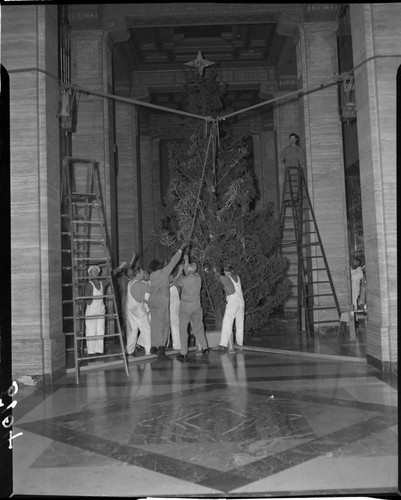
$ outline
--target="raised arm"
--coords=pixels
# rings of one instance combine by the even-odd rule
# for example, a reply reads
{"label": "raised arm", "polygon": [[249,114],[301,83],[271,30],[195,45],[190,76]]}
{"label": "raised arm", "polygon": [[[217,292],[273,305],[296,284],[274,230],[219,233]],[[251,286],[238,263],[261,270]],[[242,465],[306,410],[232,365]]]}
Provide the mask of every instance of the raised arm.
{"label": "raised arm", "polygon": [[137,260],[139,256],[136,252],[134,248],[133,252],[132,257],[130,261],[130,267],[133,267]]}
{"label": "raised arm", "polygon": [[112,275],[113,277],[119,274],[127,265],[126,261],[123,261],[118,267],[112,270]]}
{"label": "raised arm", "polygon": [[124,261],[116,268],[112,270],[112,275],[113,277],[119,274],[126,268],[133,267],[135,264],[139,256],[136,252],[135,250],[134,250],[130,261],[128,265],[126,261]]}
{"label": "raised arm", "polygon": [[171,273],[181,258],[184,250],[187,247],[188,243],[184,242],[173,256],[170,261],[165,267],[164,269],[169,272],[170,275]]}
{"label": "raised arm", "polygon": [[220,272],[219,272],[215,266],[213,268],[214,274],[217,279],[221,280],[222,276]]}

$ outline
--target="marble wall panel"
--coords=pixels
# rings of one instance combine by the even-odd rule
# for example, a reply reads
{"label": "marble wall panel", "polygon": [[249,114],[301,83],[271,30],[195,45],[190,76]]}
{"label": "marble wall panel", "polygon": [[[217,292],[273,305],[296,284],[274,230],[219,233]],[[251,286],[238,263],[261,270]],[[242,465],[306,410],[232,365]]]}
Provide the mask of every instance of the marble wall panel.
{"label": "marble wall panel", "polygon": [[151,148],[152,146],[150,137],[142,136],[140,139],[140,157],[141,179],[141,196],[142,212],[143,244],[145,265],[156,256],[155,251],[154,237],[152,231],[155,225],[155,211],[158,195],[160,198],[160,187],[156,184],[155,173],[152,167],[152,153]]}
{"label": "marble wall panel", "polygon": [[60,241],[58,128],[57,109],[58,100],[57,65],[57,6],[13,6],[2,11],[2,62],[10,73],[10,121],[11,175],[12,315],[13,341],[13,369],[15,373],[50,375],[64,366],[64,338],[61,327]]}
{"label": "marble wall panel", "polygon": [[[336,85],[308,93],[301,99],[302,107],[300,114],[304,119],[307,165],[307,179],[309,193],[324,247],[337,296],[342,310],[347,310],[350,303],[350,293],[349,276],[346,272],[349,268],[348,253],[344,171],[341,135],[341,126],[338,113],[338,102]],[[337,55],[334,23],[309,23],[303,25],[298,45],[298,64],[302,72],[302,81],[305,88],[313,89],[330,80],[337,69]]]}
{"label": "marble wall panel", "polygon": [[135,135],[133,132],[134,120],[132,107],[120,103],[116,103],[116,142],[118,150],[117,193],[118,235],[119,256],[118,261],[129,261],[132,255],[133,250],[140,251],[140,244],[138,236],[139,213],[138,212],[138,193],[137,170]]}
{"label": "marble wall panel", "polygon": [[116,193],[114,155],[114,104],[110,99],[92,94],[91,91],[98,92],[111,93],[110,82],[112,69],[110,49],[107,33],[101,30],[93,30],[79,31],[73,30],[71,34],[72,80],[90,93],[77,92],[77,126],[72,138],[72,149],[74,157],[96,160],[99,183],[98,190],[102,200],[108,243],[113,264],[118,260],[117,249],[118,245],[117,234]]}
{"label": "marble wall panel", "polygon": [[351,6],[351,25],[353,37],[353,52],[354,66],[360,66],[355,72],[359,151],[361,167],[361,181],[367,274],[367,296],[369,311],[369,319],[367,327],[367,336],[369,340],[367,347],[368,355],[392,369],[397,365],[397,286],[395,277],[397,273],[396,208],[396,113],[396,74],[401,62],[399,47],[401,40],[400,30],[395,26],[401,14],[400,4],[364,4]]}

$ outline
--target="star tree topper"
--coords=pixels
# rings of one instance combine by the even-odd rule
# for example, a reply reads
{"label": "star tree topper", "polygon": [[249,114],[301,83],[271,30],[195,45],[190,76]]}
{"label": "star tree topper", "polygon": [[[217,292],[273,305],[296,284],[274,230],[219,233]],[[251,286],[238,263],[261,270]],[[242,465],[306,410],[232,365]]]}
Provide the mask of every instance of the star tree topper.
{"label": "star tree topper", "polygon": [[203,76],[204,69],[210,66],[215,64],[215,62],[209,61],[204,59],[201,51],[199,49],[198,53],[197,58],[189,62],[185,63],[186,65],[191,66],[197,69],[198,70],[200,75]]}

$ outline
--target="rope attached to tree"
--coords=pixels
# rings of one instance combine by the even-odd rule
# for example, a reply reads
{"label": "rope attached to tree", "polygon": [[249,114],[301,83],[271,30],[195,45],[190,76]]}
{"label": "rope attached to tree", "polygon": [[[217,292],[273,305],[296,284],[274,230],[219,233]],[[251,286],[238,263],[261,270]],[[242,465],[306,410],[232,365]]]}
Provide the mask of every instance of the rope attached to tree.
{"label": "rope attached to tree", "polygon": [[[196,201],[195,206],[194,215],[192,223],[192,227],[189,235],[188,240],[191,240],[192,238],[199,206],[200,204],[200,200],[204,177],[205,177],[205,173],[208,157],[210,145],[212,141],[212,137],[214,138],[214,142],[213,147],[215,149],[216,136],[214,133],[214,127],[218,128],[217,121],[214,121],[211,128],[210,127],[209,138],[208,143],[205,155],[199,187]],[[215,166],[215,156],[213,156],[213,166]]]}

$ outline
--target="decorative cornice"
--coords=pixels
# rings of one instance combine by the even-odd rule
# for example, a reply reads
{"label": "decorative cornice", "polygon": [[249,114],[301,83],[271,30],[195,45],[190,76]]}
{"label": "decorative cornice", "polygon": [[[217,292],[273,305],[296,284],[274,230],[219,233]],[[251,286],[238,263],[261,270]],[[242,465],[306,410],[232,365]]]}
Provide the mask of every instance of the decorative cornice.
{"label": "decorative cornice", "polygon": [[307,4],[298,4],[301,9],[285,10],[281,11],[277,27],[277,32],[279,35],[288,36],[292,38],[296,42],[299,36],[299,28],[302,24],[309,23],[324,23],[331,22],[336,23],[338,20],[338,16],[340,9],[340,4],[317,4],[309,3]]}
{"label": "decorative cornice", "polygon": [[114,10],[107,12],[107,16],[104,15],[106,6],[99,4],[72,4],[68,6],[68,16],[71,29],[75,31],[103,30],[109,34],[109,41],[110,45],[129,40],[130,35],[125,18]]}
{"label": "decorative cornice", "polygon": [[280,13],[279,21],[276,30],[277,34],[290,37],[296,42],[299,35],[299,27],[302,23],[303,19],[302,12],[299,8],[298,11],[290,12],[286,11]]}
{"label": "decorative cornice", "polygon": [[323,4],[319,4],[309,3],[304,5],[304,22],[310,23],[311,22],[335,22],[338,20],[338,16],[340,9],[341,4],[333,3]]}
{"label": "decorative cornice", "polygon": [[81,30],[97,30],[102,29],[102,10],[101,5],[97,4],[69,4],[68,7],[68,19],[72,30],[80,31]]}
{"label": "decorative cornice", "polygon": [[127,21],[128,29],[142,26],[169,26],[192,25],[232,23],[276,23],[280,12],[283,8],[282,4],[255,3],[232,3],[228,5],[224,3],[194,3],[162,3],[116,4],[104,5],[104,17],[107,23],[108,16],[115,16],[116,12]]}
{"label": "decorative cornice", "polygon": [[290,90],[296,90],[298,87],[298,77],[295,75],[281,75],[278,80],[278,87],[279,91]]}

